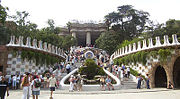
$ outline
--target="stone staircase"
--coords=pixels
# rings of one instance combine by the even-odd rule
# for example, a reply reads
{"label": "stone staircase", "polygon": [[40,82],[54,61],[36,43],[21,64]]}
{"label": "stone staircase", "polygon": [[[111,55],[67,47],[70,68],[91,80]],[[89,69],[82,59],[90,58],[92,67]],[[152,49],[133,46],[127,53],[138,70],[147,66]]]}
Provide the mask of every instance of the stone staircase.
{"label": "stone staircase", "polygon": [[[66,69],[64,68],[65,69],[63,73],[60,73],[60,71],[56,69],[56,70],[53,71],[53,72],[57,78],[59,74],[60,76],[61,74],[61,79],[60,80],[65,76],[67,75]],[[75,65],[73,66],[71,66],[71,71],[72,71],[77,68],[81,66],[82,63],[75,63]]]}
{"label": "stone staircase", "polygon": [[[124,84],[120,86],[116,86],[115,89],[115,90],[128,89],[136,89],[137,85],[136,80],[135,82],[136,78],[131,75],[130,78],[124,78],[123,83]],[[96,88],[88,86],[89,85],[84,85],[83,88],[84,91],[91,91],[89,90],[94,91],[100,90],[99,91],[101,90],[100,86],[93,85],[97,87]],[[72,71],[77,68],[81,66],[82,63],[76,63],[73,67],[72,65],[71,71]],[[66,71],[63,73],[61,73],[61,79],[60,80],[67,75]],[[65,88],[67,91],[69,87],[66,87],[68,88]]]}
{"label": "stone staircase", "polygon": [[137,83],[135,82],[133,77],[131,75],[130,78],[124,78],[123,80],[123,84],[121,88],[122,89],[136,89],[137,85]]}

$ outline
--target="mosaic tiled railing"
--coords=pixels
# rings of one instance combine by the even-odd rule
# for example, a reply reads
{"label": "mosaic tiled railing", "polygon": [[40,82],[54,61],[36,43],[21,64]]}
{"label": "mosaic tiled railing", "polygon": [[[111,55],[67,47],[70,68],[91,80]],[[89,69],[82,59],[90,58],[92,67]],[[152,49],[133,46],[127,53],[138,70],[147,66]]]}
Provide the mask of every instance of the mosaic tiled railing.
{"label": "mosaic tiled railing", "polygon": [[30,40],[32,39],[29,37],[26,38],[26,42],[24,44],[23,38],[24,38],[23,36],[19,36],[19,38],[14,37],[16,36],[11,36],[9,44],[5,45],[8,47],[20,47],[27,48],[35,50],[37,50],[49,53],[55,55],[56,55],[65,59],[66,59],[66,55],[62,49],[57,47],[58,46],[50,45],[52,44],[47,44],[47,42],[37,41],[37,39]]}
{"label": "mosaic tiled railing", "polygon": [[158,35],[155,39],[155,44],[153,44],[153,42],[152,38],[150,38],[148,39],[148,43],[147,45],[147,40],[145,39],[141,41],[139,41],[136,43],[130,44],[127,46],[120,48],[111,55],[111,60],[125,56],[130,54],[135,53],[139,51],[148,50],[159,48],[165,47],[174,46],[180,45],[180,42],[179,44],[177,36],[178,35],[174,34],[172,36],[172,43],[169,42],[169,38],[168,35],[164,35],[164,42],[162,45],[161,42],[160,38]]}

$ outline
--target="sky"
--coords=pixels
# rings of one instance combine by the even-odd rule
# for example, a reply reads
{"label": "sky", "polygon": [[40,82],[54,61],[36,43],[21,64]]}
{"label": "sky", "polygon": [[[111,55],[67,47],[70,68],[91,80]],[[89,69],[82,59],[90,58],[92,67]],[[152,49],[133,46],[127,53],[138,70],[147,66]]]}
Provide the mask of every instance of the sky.
{"label": "sky", "polygon": [[91,20],[98,22],[102,22],[104,20],[104,16],[111,12],[116,11],[118,6],[126,5],[130,5],[134,6],[135,9],[144,11],[149,12],[150,16],[150,19],[154,21],[155,22],[161,23],[165,23],[167,20],[172,19],[180,20],[180,8],[179,3],[180,5],[180,0],[1,0],[1,4],[9,8],[8,14],[11,15],[15,15],[17,10],[18,11],[27,11],[30,15],[28,19],[33,23],[36,23],[38,26],[38,28],[47,27],[47,20],[52,18],[55,22],[55,26],[66,26],[67,21],[77,20],[87,22]]}

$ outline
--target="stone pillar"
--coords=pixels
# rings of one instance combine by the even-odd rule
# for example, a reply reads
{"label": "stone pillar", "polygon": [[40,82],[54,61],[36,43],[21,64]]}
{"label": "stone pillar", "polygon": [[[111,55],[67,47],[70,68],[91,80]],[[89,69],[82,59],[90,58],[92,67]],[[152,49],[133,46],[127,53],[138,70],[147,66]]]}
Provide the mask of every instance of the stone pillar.
{"label": "stone pillar", "polygon": [[76,33],[74,32],[73,31],[72,35],[75,39],[76,37]]}
{"label": "stone pillar", "polygon": [[149,40],[149,46],[147,47],[152,48],[153,47],[153,43],[152,38],[147,39]]}
{"label": "stone pillar", "polygon": [[177,37],[177,36],[178,35],[174,34],[172,36],[173,41],[172,44],[174,45],[179,44]]}
{"label": "stone pillar", "polygon": [[156,45],[154,46],[159,47],[161,46],[160,37],[158,35],[156,38]]}
{"label": "stone pillar", "polygon": [[133,51],[136,51],[136,43],[133,43]]}
{"label": "stone pillar", "polygon": [[87,32],[86,37],[86,45],[91,45],[91,36],[90,32]]}

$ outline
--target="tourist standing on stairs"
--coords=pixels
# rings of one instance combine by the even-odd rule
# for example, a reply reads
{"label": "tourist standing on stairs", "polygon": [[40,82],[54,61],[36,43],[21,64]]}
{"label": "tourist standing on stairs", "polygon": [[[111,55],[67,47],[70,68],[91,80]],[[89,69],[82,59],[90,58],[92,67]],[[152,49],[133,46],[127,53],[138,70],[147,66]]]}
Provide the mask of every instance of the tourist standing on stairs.
{"label": "tourist standing on stairs", "polygon": [[130,76],[130,67],[127,67],[127,78],[131,77]]}
{"label": "tourist standing on stairs", "polygon": [[71,67],[69,62],[66,66],[67,75],[68,74],[71,72]]}
{"label": "tourist standing on stairs", "polygon": [[71,61],[73,67],[75,63],[75,60],[74,55]]}

